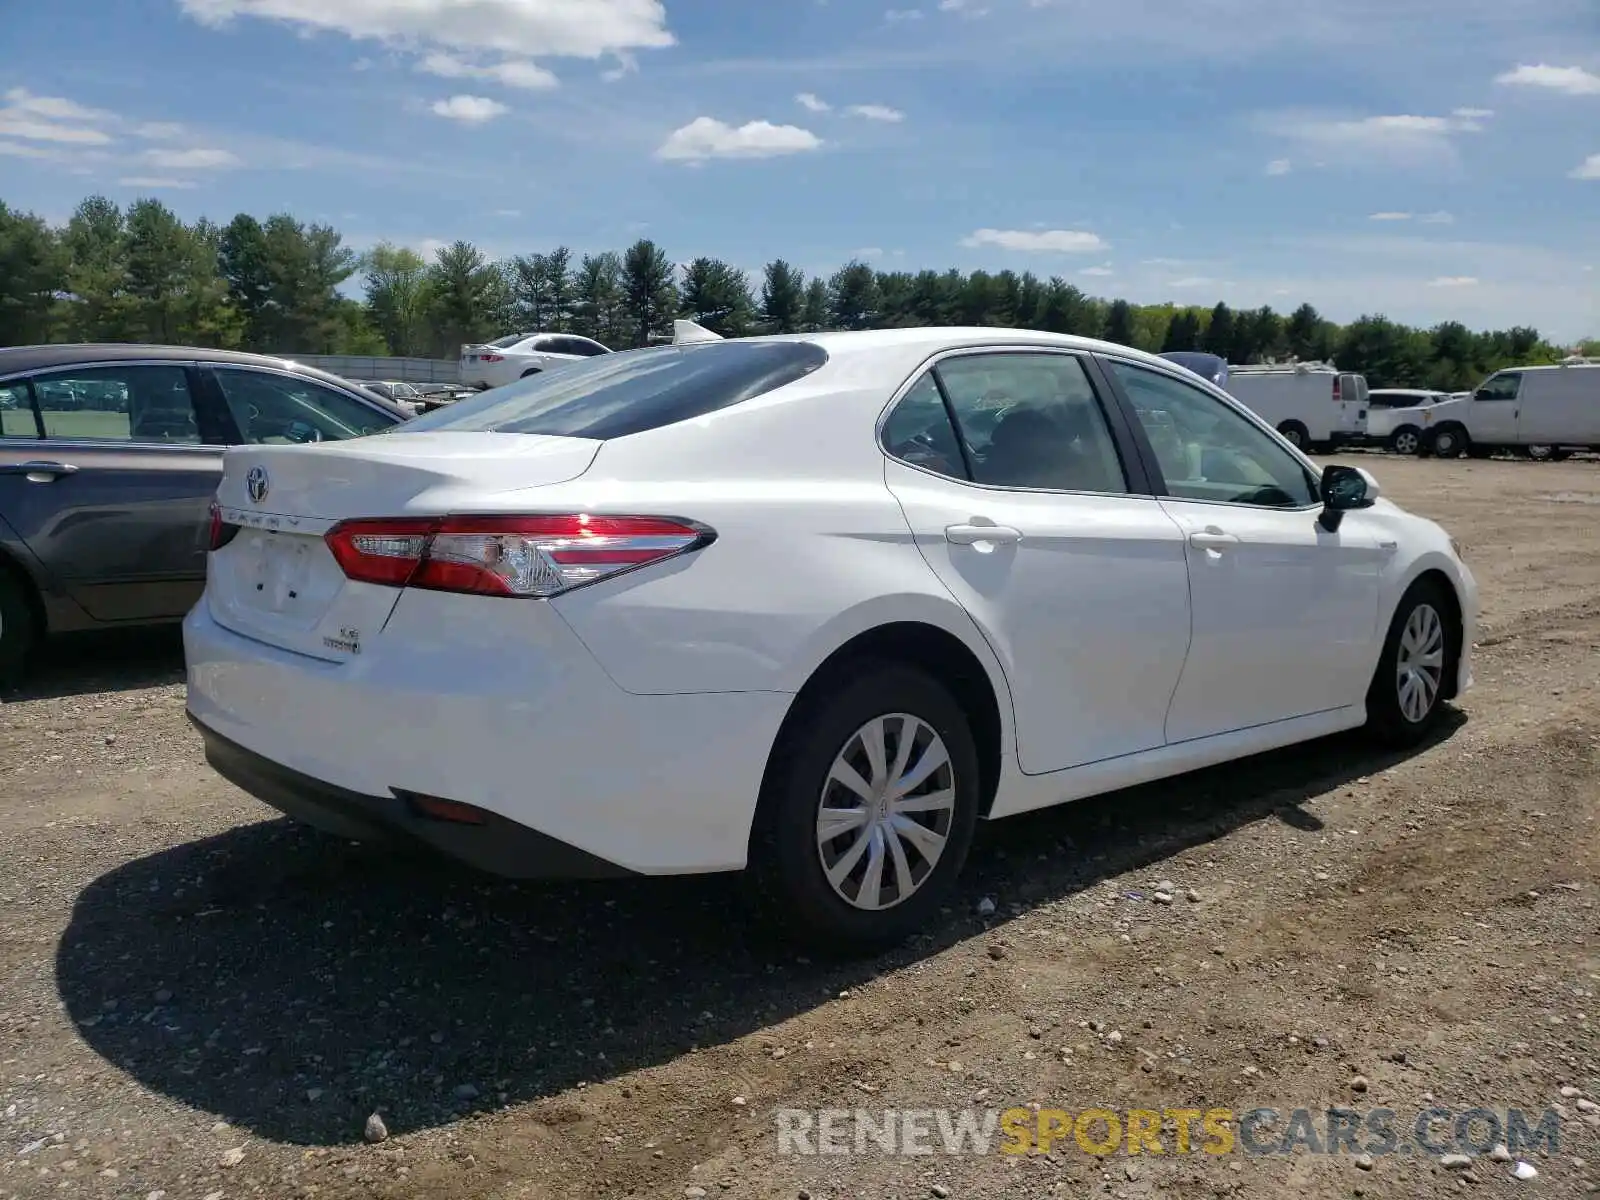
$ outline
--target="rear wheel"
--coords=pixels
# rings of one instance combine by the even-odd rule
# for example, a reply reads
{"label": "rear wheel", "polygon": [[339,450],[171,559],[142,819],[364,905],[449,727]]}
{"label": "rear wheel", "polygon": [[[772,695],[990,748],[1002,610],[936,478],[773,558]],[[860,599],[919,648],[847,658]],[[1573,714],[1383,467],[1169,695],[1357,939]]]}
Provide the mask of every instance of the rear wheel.
{"label": "rear wheel", "polygon": [[1278,426],[1278,432],[1297,449],[1306,450],[1309,445],[1309,433],[1305,426],[1298,422],[1290,421]]}
{"label": "rear wheel", "polygon": [[1570,457],[1570,452],[1549,444],[1532,444],[1523,448],[1523,454],[1529,459],[1540,462],[1552,462],[1563,461]]}
{"label": "rear wheel", "polygon": [[878,948],[898,941],[928,924],[949,892],[967,856],[977,818],[981,785],[976,745],[964,712],[941,683],[915,668],[889,663],[862,667],[791,715],[769,764],[751,862],[778,928],[824,950],[847,953]]}
{"label": "rear wheel", "polygon": [[1452,611],[1441,586],[1431,581],[1420,581],[1407,591],[1395,611],[1367,697],[1367,730],[1380,741],[1396,747],[1411,746],[1426,737],[1438,720],[1449,671],[1454,670],[1458,654],[1458,635],[1449,618]]}
{"label": "rear wheel", "polygon": [[8,686],[19,679],[35,644],[37,631],[33,612],[22,584],[4,566],[0,566],[0,686]]}
{"label": "rear wheel", "polygon": [[522,372],[520,378],[526,378],[541,373],[541,368],[536,367],[532,367]]}
{"label": "rear wheel", "polygon": [[1421,447],[1421,438],[1420,431],[1414,427],[1404,426],[1394,431],[1389,440],[1388,448],[1395,453],[1408,456],[1414,456],[1420,453]]}

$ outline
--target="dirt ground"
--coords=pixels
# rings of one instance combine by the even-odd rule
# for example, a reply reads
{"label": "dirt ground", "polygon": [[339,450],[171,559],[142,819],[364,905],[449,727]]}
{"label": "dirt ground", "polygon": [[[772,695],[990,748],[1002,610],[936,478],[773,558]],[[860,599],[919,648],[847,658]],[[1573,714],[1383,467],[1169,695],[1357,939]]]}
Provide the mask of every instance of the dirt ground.
{"label": "dirt ground", "polygon": [[[739,882],[714,878],[586,886],[510,885],[304,835],[210,774],[184,718],[179,642],[167,635],[62,644],[0,712],[0,1196],[224,1200],[250,1196],[532,1200],[547,1197],[1236,1197],[1595,1196],[1600,1188],[1600,1045],[1600,464],[1402,460],[1358,455],[1399,502],[1444,522],[1458,537],[1483,590],[1476,684],[1436,743],[1409,757],[1380,757],[1345,737],[987,827],[942,928],[890,955],[859,964],[811,962],[749,923]],[[1170,1122],[1163,1154],[1088,1153],[1070,1137],[1046,1155],[779,1154],[777,1109],[1012,1109],[1394,1109],[1403,1141],[1424,1108],[1555,1111],[1560,1143],[1516,1153],[1539,1173],[1525,1181],[1487,1154],[1450,1166],[1433,1153],[1176,1154]],[[363,1123],[376,1111],[389,1137],[367,1145]],[[425,714],[395,712],[427,737]]]}

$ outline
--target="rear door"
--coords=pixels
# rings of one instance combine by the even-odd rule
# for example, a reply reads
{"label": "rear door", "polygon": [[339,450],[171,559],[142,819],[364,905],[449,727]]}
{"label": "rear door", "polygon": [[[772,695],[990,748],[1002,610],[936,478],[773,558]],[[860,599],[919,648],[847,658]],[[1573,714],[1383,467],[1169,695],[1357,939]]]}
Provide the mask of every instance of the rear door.
{"label": "rear door", "polygon": [[1019,349],[963,352],[943,359],[899,400],[882,429],[888,482],[930,567],[977,624],[1002,664],[1012,691],[1020,765],[1029,774],[1051,772],[1160,747],[1166,711],[1190,640],[1183,536],[1146,488],[1119,412],[1101,404],[1092,363],[1073,354]]}
{"label": "rear door", "polygon": [[[24,418],[13,381],[0,437],[0,510],[53,579],[97,621],[142,621],[181,617],[199,596],[204,580],[209,503],[220,477],[223,429],[196,405],[192,364],[161,361],[95,364],[36,373],[28,378],[30,414]],[[25,430],[29,418],[35,424],[31,438]]]}

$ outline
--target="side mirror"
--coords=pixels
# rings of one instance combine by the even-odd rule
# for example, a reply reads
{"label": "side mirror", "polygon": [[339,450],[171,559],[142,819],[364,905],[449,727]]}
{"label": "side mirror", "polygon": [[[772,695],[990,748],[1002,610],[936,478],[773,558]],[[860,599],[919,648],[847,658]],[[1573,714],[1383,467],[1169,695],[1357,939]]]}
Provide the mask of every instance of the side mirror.
{"label": "side mirror", "polygon": [[1345,511],[1371,507],[1381,493],[1377,480],[1364,469],[1341,465],[1329,465],[1323,470],[1319,488],[1323,509],[1318,519],[1323,528],[1331,532],[1337,531]]}

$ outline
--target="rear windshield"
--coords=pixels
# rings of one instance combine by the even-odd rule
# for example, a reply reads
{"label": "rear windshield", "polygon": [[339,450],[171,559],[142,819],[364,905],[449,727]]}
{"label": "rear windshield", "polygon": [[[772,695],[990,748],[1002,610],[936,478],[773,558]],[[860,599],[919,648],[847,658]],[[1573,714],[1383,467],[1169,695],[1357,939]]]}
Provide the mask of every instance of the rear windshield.
{"label": "rear windshield", "polygon": [[515,333],[487,343],[488,346],[496,348],[508,348],[523,340],[529,335],[521,333]]}
{"label": "rear windshield", "polygon": [[821,347],[807,342],[755,342],[727,341],[645,349],[597,356],[489,390],[406,423],[405,432],[441,430],[514,433],[577,437],[606,440],[673,424],[741,403],[800,379],[825,364],[828,357]]}

